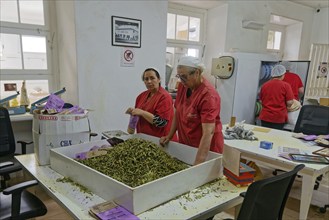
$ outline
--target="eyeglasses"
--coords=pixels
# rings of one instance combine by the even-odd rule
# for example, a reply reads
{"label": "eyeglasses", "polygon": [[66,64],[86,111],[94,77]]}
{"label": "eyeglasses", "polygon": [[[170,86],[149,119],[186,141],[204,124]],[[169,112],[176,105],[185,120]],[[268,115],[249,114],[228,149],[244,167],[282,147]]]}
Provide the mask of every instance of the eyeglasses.
{"label": "eyeglasses", "polygon": [[187,82],[188,76],[195,74],[194,73],[196,72],[194,71],[192,72],[188,73],[190,74],[185,74],[183,75],[177,74],[176,77],[177,78],[185,82],[186,80]]}

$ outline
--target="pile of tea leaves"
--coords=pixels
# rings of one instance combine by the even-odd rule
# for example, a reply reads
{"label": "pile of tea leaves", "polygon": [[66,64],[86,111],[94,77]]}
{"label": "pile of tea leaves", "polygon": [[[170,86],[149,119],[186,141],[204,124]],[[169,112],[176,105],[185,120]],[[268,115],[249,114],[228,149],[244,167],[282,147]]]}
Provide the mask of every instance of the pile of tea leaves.
{"label": "pile of tea leaves", "polygon": [[182,170],[188,168],[188,165],[177,159],[172,157],[163,150],[159,146],[152,142],[138,138],[132,138],[111,148],[106,148],[107,154],[82,160],[75,159],[85,165],[132,187],[135,187]]}

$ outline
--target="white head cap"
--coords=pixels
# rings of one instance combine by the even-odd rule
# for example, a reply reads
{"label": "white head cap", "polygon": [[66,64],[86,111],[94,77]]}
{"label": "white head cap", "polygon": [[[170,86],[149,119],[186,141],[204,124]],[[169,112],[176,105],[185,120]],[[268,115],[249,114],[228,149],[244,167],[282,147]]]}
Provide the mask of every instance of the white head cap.
{"label": "white head cap", "polygon": [[198,58],[190,56],[185,56],[183,57],[182,57],[179,59],[178,66],[180,65],[182,66],[186,66],[196,68],[198,68],[199,64],[200,63]]}
{"label": "white head cap", "polygon": [[280,64],[284,66],[286,69],[287,70],[291,70],[291,62],[287,61],[282,61]]}
{"label": "white head cap", "polygon": [[271,73],[271,77],[279,77],[285,74],[286,70],[286,68],[282,65],[275,65],[272,70]]}
{"label": "white head cap", "polygon": [[180,58],[177,66],[184,66],[200,69],[202,73],[204,69],[204,66],[200,61],[198,58],[190,56],[185,56]]}

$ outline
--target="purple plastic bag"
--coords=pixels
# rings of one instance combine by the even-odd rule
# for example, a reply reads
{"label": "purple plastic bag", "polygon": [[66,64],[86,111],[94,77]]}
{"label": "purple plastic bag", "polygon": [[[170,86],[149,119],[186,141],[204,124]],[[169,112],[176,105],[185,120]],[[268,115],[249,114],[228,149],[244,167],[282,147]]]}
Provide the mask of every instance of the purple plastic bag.
{"label": "purple plastic bag", "polygon": [[81,159],[82,160],[87,159],[87,152],[80,152],[82,153],[77,153],[75,156],[76,159]]}
{"label": "purple plastic bag", "polygon": [[139,118],[140,117],[136,116],[131,115],[130,117],[129,126],[131,129],[136,129],[136,128]]}
{"label": "purple plastic bag", "polygon": [[317,135],[306,135],[308,136],[304,136],[303,139],[307,141],[312,141],[316,139],[317,139]]}
{"label": "purple plastic bag", "polygon": [[140,219],[136,216],[132,214],[128,211],[122,207],[120,206],[118,206],[116,207],[106,211],[95,214],[101,219],[104,220],[113,220],[117,219],[132,220],[138,220]]}
{"label": "purple plastic bag", "polygon": [[89,151],[93,151],[99,149],[101,147],[97,146],[93,146]]}
{"label": "purple plastic bag", "polygon": [[53,94],[52,93],[49,97],[45,106],[45,109],[54,109],[58,112],[62,112],[61,111],[65,103],[62,99],[57,96]]}
{"label": "purple plastic bag", "polygon": [[[88,158],[87,153],[89,152],[82,152],[75,154],[75,159],[79,159],[83,160]],[[93,151],[101,148],[98,146],[94,146],[88,151]]]}
{"label": "purple plastic bag", "polygon": [[70,114],[83,114],[84,112],[84,110],[78,106],[73,106],[73,107],[69,109]]}

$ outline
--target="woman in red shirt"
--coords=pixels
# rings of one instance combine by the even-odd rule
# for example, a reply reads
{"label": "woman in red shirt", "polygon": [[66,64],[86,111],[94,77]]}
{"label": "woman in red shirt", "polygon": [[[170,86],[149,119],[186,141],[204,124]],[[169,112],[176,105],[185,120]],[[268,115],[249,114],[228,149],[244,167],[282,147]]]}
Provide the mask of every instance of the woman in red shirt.
{"label": "woman in red shirt", "polygon": [[179,85],[175,102],[175,106],[176,110],[171,129],[168,135],[161,138],[159,143],[163,145],[169,142],[172,136],[178,131],[179,142],[193,147],[198,148],[197,154],[194,163],[196,165],[205,161],[208,155],[209,150],[215,152],[222,153],[224,142],[222,131],[222,125],[220,119],[220,96],[213,86],[202,76],[203,68],[196,57],[181,57],[177,67],[177,76],[182,81]]}
{"label": "woman in red shirt", "polygon": [[285,67],[281,65],[277,65],[273,67],[271,73],[272,79],[265,83],[261,88],[260,95],[260,99],[262,103],[262,109],[259,117],[261,121],[262,126],[277,129],[283,129],[284,125],[287,121],[288,115],[287,107],[289,107],[292,105],[294,97],[291,87],[289,84],[283,81],[284,75],[286,71]]}
{"label": "woman in red shirt", "polygon": [[291,86],[294,97],[298,102],[301,99],[298,97],[302,97],[304,93],[304,87],[301,78],[296,73],[290,72],[291,68],[291,63],[288,61],[284,61],[280,63],[286,68],[286,70],[283,81],[288,83]]}
{"label": "woman in red shirt", "polygon": [[[138,95],[135,104],[135,108],[128,108],[126,113],[139,117],[136,128],[138,133],[143,133],[157,137],[161,137],[168,134],[171,126],[174,113],[172,97],[170,95],[161,85],[160,75],[159,75],[158,71],[152,68],[147,68],[144,72],[142,76],[142,80],[144,81],[147,90]],[[176,135],[173,135],[173,140],[177,140]],[[134,133],[128,130],[129,133]]]}

